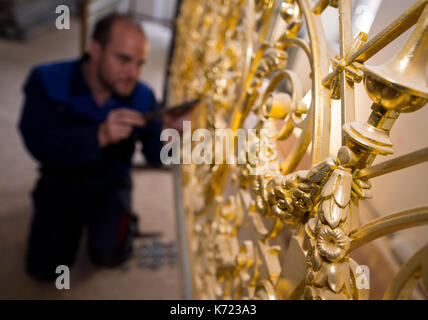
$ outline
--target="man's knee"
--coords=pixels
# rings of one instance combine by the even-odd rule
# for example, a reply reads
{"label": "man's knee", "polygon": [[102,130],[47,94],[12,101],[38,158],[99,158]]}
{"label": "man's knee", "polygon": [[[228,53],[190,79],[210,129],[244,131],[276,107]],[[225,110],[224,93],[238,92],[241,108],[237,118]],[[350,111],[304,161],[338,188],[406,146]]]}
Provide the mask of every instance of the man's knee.
{"label": "man's knee", "polygon": [[112,206],[104,211],[103,223],[97,219],[93,219],[89,226],[89,239],[88,248],[89,254],[94,264],[102,266],[113,267],[119,266],[132,256],[133,248],[133,239],[137,232],[137,226],[138,220],[131,214],[124,212],[118,216],[117,212],[120,210],[111,210],[115,208]]}
{"label": "man's knee", "polygon": [[70,251],[66,249],[64,251],[59,248],[56,250],[52,250],[52,247],[46,246],[41,246],[40,243],[28,243],[25,265],[25,270],[27,274],[36,280],[43,281],[49,281],[57,278],[56,270],[58,266],[63,265],[70,267],[74,264],[75,258],[75,251]]}
{"label": "man's knee", "polygon": [[55,268],[48,266],[44,266],[36,265],[27,262],[25,271],[29,276],[35,280],[42,282],[54,280],[57,276],[55,272]]}
{"label": "man's knee", "polygon": [[89,254],[93,263],[100,266],[115,267],[119,266],[129,259],[132,255],[133,251],[133,232],[135,232],[133,225],[134,223],[129,220],[122,232],[119,232],[119,237],[114,242],[106,241],[107,243],[111,243],[111,246],[93,246],[100,243],[100,238],[95,241],[90,242],[88,248]]}

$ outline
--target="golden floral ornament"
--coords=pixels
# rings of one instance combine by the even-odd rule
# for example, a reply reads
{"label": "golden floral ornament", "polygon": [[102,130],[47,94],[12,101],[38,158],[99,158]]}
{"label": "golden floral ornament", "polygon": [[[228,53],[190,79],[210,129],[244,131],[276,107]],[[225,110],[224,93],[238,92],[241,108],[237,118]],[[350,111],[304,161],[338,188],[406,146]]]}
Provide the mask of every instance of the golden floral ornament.
{"label": "golden floral ornament", "polygon": [[273,214],[277,216],[283,223],[290,225],[294,225],[300,222],[306,213],[311,212],[313,208],[313,202],[312,197],[314,194],[314,189],[312,185],[305,183],[308,171],[300,171],[291,175],[285,176],[280,184],[276,184],[275,187],[271,187],[268,193],[268,202]]}
{"label": "golden floral ornament", "polygon": [[331,299],[338,300],[347,299],[347,295],[342,294],[344,290],[352,294],[352,287],[350,281],[350,269],[349,262],[341,262],[343,263],[323,264],[319,271],[309,270],[306,276],[306,281],[314,285],[310,286],[306,286],[304,292],[304,297],[307,299]]}
{"label": "golden floral ornament", "polygon": [[349,215],[349,205],[347,205],[343,208],[338,205],[333,197],[321,202],[318,207],[318,215],[320,219],[323,223],[327,223],[330,227],[335,228],[342,222],[346,220]]}
{"label": "golden floral ornament", "polygon": [[317,248],[320,254],[326,258],[331,261],[337,261],[343,258],[346,254],[350,245],[349,238],[341,228],[337,228],[333,229],[326,225],[322,225],[320,229],[318,235],[317,244]]}
{"label": "golden floral ornament", "polygon": [[311,198],[309,194],[303,191],[298,188],[297,188],[293,190],[292,195],[292,205],[297,208],[298,208],[299,211],[304,213],[305,212],[311,211],[313,207],[313,203]]}

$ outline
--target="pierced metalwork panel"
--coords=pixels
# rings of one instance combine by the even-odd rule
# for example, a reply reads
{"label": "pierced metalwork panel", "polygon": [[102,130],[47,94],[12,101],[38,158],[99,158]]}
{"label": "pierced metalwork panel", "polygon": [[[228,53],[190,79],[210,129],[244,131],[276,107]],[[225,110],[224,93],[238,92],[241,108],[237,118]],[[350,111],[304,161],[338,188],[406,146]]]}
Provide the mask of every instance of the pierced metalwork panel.
{"label": "pierced metalwork panel", "polygon": [[[375,157],[393,154],[393,145],[388,134],[401,113],[415,112],[428,102],[428,89],[425,77],[428,55],[428,8],[426,0],[418,1],[371,39],[362,31],[353,37],[351,0],[215,0],[209,1],[183,0],[177,24],[178,31],[170,81],[172,105],[196,98],[201,100],[193,114],[191,130],[206,129],[214,135],[217,129],[230,129],[233,133],[244,130],[249,138],[247,148],[253,148],[259,162],[246,161],[234,164],[219,163],[185,164],[181,165],[182,197],[195,298],[208,299],[368,299],[368,292],[360,280],[361,268],[349,255],[355,249],[380,237],[402,229],[428,223],[428,205],[388,215],[360,226],[359,201],[372,197],[369,179],[428,160],[428,148],[372,166]],[[384,295],[386,299],[409,298],[420,278],[428,289],[428,255],[425,247],[402,267]],[[339,25],[339,50],[332,58],[321,19],[324,11],[329,6],[335,8]],[[413,27],[404,45],[388,63],[381,65],[367,65],[366,61],[411,27]],[[372,102],[370,115],[367,121],[355,121],[355,83],[362,82]],[[336,144],[331,110],[334,103],[340,105],[341,137]],[[267,133],[267,144],[262,148],[262,132]]]}

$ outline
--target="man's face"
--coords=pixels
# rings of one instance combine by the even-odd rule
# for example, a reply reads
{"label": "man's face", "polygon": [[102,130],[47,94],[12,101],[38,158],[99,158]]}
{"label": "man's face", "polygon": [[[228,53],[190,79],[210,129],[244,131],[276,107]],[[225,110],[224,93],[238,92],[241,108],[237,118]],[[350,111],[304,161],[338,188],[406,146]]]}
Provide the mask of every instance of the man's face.
{"label": "man's face", "polygon": [[147,45],[143,34],[137,30],[124,23],[118,22],[113,25],[110,36],[110,40],[105,47],[101,49],[98,61],[98,66],[97,71],[99,79],[107,89],[113,93],[123,97],[129,96],[132,92],[139,78],[141,70],[146,58]]}

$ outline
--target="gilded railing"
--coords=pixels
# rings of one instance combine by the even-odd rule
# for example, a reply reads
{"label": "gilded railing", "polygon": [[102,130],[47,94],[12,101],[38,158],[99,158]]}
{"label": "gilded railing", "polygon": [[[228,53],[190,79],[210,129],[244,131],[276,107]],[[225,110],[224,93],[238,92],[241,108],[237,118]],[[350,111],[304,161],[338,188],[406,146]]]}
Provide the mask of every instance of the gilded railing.
{"label": "gilded railing", "polygon": [[[207,129],[217,140],[216,129],[231,129],[234,133],[241,129],[249,133],[248,149],[252,148],[259,160],[236,163],[183,161],[181,168],[183,201],[194,293],[196,298],[209,299],[368,299],[368,291],[358,283],[359,265],[349,256],[352,251],[370,241],[399,230],[428,223],[428,205],[388,215],[360,226],[359,201],[372,197],[369,179],[428,160],[428,148],[372,166],[375,156],[393,154],[393,148],[389,133],[401,112],[414,112],[426,104],[428,96],[425,74],[428,56],[428,8],[426,0],[417,2],[369,41],[363,31],[353,38],[351,23],[351,2],[347,0],[275,0],[215,0],[211,1],[183,0],[177,24],[178,29],[170,82],[172,105],[198,97],[200,102],[193,115],[190,129]],[[428,252],[425,246],[403,265],[383,297],[387,299],[409,298],[420,278],[428,290]],[[332,60],[328,59],[329,52],[320,16],[328,6],[336,8],[339,21],[339,52]],[[380,66],[366,65],[366,61],[411,27],[413,28],[404,45],[390,61]],[[367,121],[355,121],[355,84],[362,81],[372,102],[371,113]],[[336,145],[330,137],[335,135],[331,109],[334,103],[340,105],[342,137]],[[306,68],[292,69],[297,52],[305,60]],[[267,143],[262,149],[262,133],[267,133]]]}

